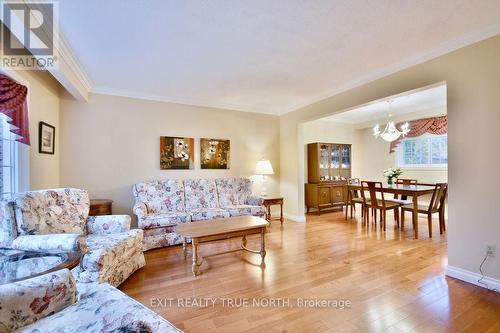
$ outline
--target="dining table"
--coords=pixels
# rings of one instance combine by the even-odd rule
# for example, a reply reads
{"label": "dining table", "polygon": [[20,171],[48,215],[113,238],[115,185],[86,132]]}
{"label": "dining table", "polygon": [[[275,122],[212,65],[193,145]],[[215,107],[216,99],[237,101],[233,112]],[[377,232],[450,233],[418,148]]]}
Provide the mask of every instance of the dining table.
{"label": "dining table", "polygon": [[[431,184],[403,185],[405,184],[393,184],[391,185],[382,183],[382,188],[375,189],[379,192],[382,191],[386,193],[396,194],[400,196],[412,197],[413,213],[414,237],[418,240],[418,197],[425,195],[431,194],[435,191],[435,186]],[[347,202],[351,202],[351,190],[360,191],[362,190],[361,184],[347,184],[349,191],[347,191],[348,195]]]}

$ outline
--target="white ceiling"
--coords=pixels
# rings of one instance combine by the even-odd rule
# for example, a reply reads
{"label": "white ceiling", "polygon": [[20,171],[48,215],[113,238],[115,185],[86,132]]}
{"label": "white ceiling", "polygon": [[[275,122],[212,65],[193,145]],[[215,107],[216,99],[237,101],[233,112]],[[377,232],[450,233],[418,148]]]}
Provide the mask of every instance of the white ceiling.
{"label": "white ceiling", "polygon": [[418,119],[418,111],[430,110],[434,110],[434,112],[439,114],[446,113],[446,105],[447,101],[446,94],[446,85],[439,86],[385,99],[354,108],[344,112],[323,118],[320,120],[352,124],[359,124],[366,123],[377,120],[386,119],[389,117],[398,117],[416,113]]}
{"label": "white ceiling", "polygon": [[291,0],[237,0],[233,1],[213,0],[209,1],[193,0],[60,0],[60,29],[89,77],[94,92],[239,110],[276,114],[281,114],[309,104],[349,88],[500,32],[500,1],[496,0]]}

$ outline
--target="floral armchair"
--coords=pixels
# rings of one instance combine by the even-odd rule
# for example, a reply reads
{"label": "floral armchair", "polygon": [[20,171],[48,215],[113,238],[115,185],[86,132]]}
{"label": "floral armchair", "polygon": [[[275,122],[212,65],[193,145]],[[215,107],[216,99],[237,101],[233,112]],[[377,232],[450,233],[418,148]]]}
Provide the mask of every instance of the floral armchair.
{"label": "floral armchair", "polygon": [[130,230],[131,218],[126,215],[114,215],[89,217],[89,197],[87,191],[73,188],[65,188],[26,192],[18,194],[13,201],[4,201],[0,209],[0,246],[26,250],[52,250],[79,251],[84,254],[80,264],[74,271],[79,282],[107,282],[115,286],[119,285],[136,270],[145,265],[142,249],[143,230]]}
{"label": "floral armchair", "polygon": [[162,317],[108,284],[104,283],[76,283],[72,273],[67,269],[63,269],[51,273],[8,284],[0,285],[0,333],[14,332],[19,333],[38,333],[43,332],[60,333],[87,332],[104,333],[129,332],[182,333],[176,327]]}

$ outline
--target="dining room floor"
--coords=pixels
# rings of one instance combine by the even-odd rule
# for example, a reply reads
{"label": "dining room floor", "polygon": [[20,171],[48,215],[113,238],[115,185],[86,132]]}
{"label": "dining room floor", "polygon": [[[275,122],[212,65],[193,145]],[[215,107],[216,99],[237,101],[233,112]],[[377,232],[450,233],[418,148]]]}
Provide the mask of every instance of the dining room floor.
{"label": "dining room floor", "polygon": [[[298,223],[286,220],[282,229],[279,222],[273,222],[266,236],[267,245],[266,267],[260,267],[260,256],[248,253],[234,253],[208,258],[201,267],[201,275],[193,278],[190,258],[184,259],[181,245],[146,252],[146,266],[134,274],[120,286],[121,290],[161,315],[186,332],[447,332],[500,332],[500,297],[497,293],[445,276],[444,272],[447,261],[447,240],[445,234],[440,235],[436,217],[433,238],[429,240],[426,216],[419,219],[419,239],[414,239],[413,232],[409,226],[403,231],[394,228],[393,214],[388,214],[387,232],[373,225],[362,226],[358,208],[356,219],[346,221],[342,212],[325,213],[320,216],[309,214],[306,223]],[[206,254],[238,246],[239,240],[234,239],[201,245],[201,253]],[[314,303],[309,307],[299,306],[298,301],[303,300],[350,301],[352,305],[343,309]],[[248,237],[248,246],[258,248],[260,237]],[[283,300],[273,306],[258,300]],[[204,299],[218,300],[214,303],[200,303]],[[250,305],[246,307],[242,300],[250,300]],[[223,300],[234,300],[231,304]]]}

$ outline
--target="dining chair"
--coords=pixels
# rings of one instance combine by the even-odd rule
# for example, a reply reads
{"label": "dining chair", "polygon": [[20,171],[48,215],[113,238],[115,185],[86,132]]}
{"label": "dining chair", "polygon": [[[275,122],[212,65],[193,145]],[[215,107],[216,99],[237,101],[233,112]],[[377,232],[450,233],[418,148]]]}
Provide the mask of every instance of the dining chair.
{"label": "dining chair", "polygon": [[[355,208],[355,204],[359,204],[363,207],[362,208],[361,212],[363,218],[364,215],[363,202],[363,200],[360,195],[358,190],[352,189],[348,186],[347,189],[348,193],[347,194],[347,200],[346,207],[345,218],[347,221],[348,209],[350,205],[350,216],[351,220],[353,217],[353,209],[355,212],[356,206]],[[360,183],[359,178],[351,178],[347,180],[348,184],[349,185],[359,185]]]}
{"label": "dining chair", "polygon": [[[363,201],[364,217],[363,223],[369,223],[369,217],[368,210],[371,209],[374,211],[374,221],[376,226],[377,220],[377,211],[380,211],[381,219],[381,226],[385,232],[386,228],[386,210],[394,210],[395,213],[396,225],[399,226],[399,208],[401,205],[400,203],[388,200],[385,200],[383,184],[381,182],[365,181],[361,181],[361,193]],[[380,199],[376,197],[378,191],[380,194]],[[369,198],[366,194],[367,191],[369,194]]]}
{"label": "dining chair", "polygon": [[[447,183],[437,183],[433,192],[431,200],[428,206],[422,205],[418,205],[418,213],[427,214],[428,218],[429,237],[432,238],[432,216],[435,212],[439,214],[439,219],[440,235],[446,230],[444,215],[446,196],[447,195],[448,185]],[[413,204],[409,204],[401,206],[401,228],[404,229],[405,213],[407,211],[411,211],[413,216]]]}
{"label": "dining chair", "polygon": [[[394,194],[394,198],[390,200],[397,202],[399,202],[403,205],[411,204],[413,202],[405,195],[401,195],[401,198],[399,198],[398,194]],[[396,185],[410,186],[411,185],[416,186],[418,182],[414,179],[396,179]]]}

